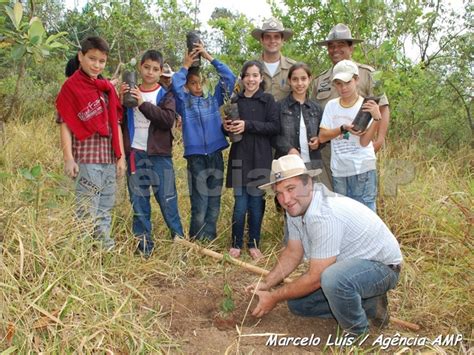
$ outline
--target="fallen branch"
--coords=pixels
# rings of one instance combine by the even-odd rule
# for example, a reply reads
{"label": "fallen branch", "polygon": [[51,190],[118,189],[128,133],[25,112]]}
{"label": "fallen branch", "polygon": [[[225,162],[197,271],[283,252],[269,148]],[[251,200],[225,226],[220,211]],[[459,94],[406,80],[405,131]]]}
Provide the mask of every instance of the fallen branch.
{"label": "fallen branch", "polygon": [[[194,249],[202,254],[209,256],[217,260],[222,260],[224,257],[224,255],[209,249],[205,248],[187,240],[182,238],[176,238],[175,242]],[[269,275],[269,271],[255,265],[241,261],[230,256],[228,256],[228,260],[233,264],[241,267],[253,273],[263,276]],[[289,278],[285,278],[283,282],[290,282],[293,281]]]}
{"label": "fallen branch", "polygon": [[[185,239],[180,238],[176,238],[175,242],[191,248],[199,252],[204,255],[206,255],[218,260],[222,260],[225,256],[222,254],[198,245]],[[233,264],[241,267],[249,271],[259,275],[264,276],[268,275],[270,271],[267,270],[252,264],[246,263],[232,257],[228,256],[228,260]],[[390,317],[391,322],[400,326],[416,331],[420,330],[420,326],[416,324],[396,318]],[[292,282],[292,279],[286,277],[283,282],[287,283]]]}
{"label": "fallen branch", "polygon": [[390,321],[393,323],[406,328],[416,331],[420,330],[420,326],[416,324],[406,321],[390,316]]}

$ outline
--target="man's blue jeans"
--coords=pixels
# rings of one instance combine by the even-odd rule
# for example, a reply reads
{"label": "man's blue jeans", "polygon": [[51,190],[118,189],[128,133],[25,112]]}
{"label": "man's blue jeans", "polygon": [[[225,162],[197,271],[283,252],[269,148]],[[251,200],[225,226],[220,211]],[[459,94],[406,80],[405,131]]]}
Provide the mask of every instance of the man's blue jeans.
{"label": "man's blue jeans", "polygon": [[216,228],[220,209],[220,203],[224,178],[223,179],[224,169],[224,163],[221,150],[208,155],[194,155],[186,157],[188,169],[188,183],[190,194],[191,207],[190,236],[199,239],[204,239],[213,240],[217,234]]}
{"label": "man's blue jeans", "polygon": [[234,198],[235,200],[232,223],[232,247],[241,249],[243,246],[243,239],[245,224],[245,218],[248,213],[249,239],[247,248],[258,248],[259,244],[261,229],[265,206],[264,192],[254,187],[234,187]]}
{"label": "man's blue jeans", "polygon": [[377,177],[376,170],[371,170],[364,173],[346,177],[337,177],[333,176],[333,191],[342,195],[344,195],[360,202],[376,212],[377,184]]}
{"label": "man's blue jeans", "polygon": [[380,262],[358,259],[349,259],[331,264],[321,275],[321,288],[310,294],[301,298],[288,301],[288,306],[291,312],[300,316],[328,318],[335,318],[340,326],[349,333],[360,334],[368,331],[368,318],[374,318],[376,311],[376,305],[377,297],[383,295],[389,290],[395,288],[400,274]]}
{"label": "man's blue jeans", "polygon": [[139,249],[145,253],[149,253],[153,250],[154,244],[151,234],[151,213],[150,196],[153,193],[160,207],[164,219],[170,231],[172,239],[176,236],[184,236],[179,214],[177,194],[176,190],[174,169],[171,157],[157,156],[150,156],[144,151],[134,151],[136,170],[134,174],[130,174],[131,169],[129,163],[128,184],[130,199],[134,211],[133,222],[133,231],[134,235],[140,238]]}

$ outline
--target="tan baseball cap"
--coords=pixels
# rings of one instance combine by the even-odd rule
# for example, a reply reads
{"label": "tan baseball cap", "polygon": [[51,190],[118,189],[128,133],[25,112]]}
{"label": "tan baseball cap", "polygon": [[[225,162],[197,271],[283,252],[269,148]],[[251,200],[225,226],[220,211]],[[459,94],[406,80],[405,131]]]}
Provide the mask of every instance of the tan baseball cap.
{"label": "tan baseball cap", "polygon": [[333,74],[332,81],[338,79],[344,82],[348,82],[352,79],[354,75],[359,75],[359,71],[357,66],[353,61],[349,60],[341,60],[334,66],[333,70]]}

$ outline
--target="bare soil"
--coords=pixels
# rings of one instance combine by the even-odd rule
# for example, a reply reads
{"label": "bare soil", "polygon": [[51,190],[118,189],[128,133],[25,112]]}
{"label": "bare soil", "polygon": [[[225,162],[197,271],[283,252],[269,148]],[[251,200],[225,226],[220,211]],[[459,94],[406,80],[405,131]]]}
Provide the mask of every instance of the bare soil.
{"label": "bare soil", "polygon": [[[222,354],[227,351],[232,354],[237,352],[260,354],[286,353],[299,354],[318,353],[322,351],[330,334],[334,337],[337,332],[336,322],[331,320],[297,317],[290,313],[285,303],[280,304],[270,313],[260,319],[253,317],[251,311],[257,302],[256,298],[250,305],[251,297],[244,292],[244,287],[256,280],[255,276],[234,267],[229,273],[229,280],[233,289],[236,308],[231,317],[236,321],[238,329],[234,326],[216,321],[219,310],[219,305],[223,298],[223,281],[221,275],[195,276],[187,275],[185,284],[178,286],[157,278],[153,283],[156,292],[155,307],[160,306],[165,313],[169,327],[168,331],[181,346],[181,350],[187,354]],[[266,345],[269,333],[297,337],[320,337],[322,343],[318,346],[280,347]]]}

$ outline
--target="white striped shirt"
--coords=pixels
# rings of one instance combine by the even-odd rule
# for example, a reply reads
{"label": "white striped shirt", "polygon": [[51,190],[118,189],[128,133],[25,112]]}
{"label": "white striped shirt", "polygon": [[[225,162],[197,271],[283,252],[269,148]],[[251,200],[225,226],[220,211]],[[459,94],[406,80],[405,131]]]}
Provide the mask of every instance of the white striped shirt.
{"label": "white striped shirt", "polygon": [[301,240],[306,259],[324,259],[335,256],[337,261],[356,258],[360,259],[378,261],[387,265],[396,265],[401,263],[402,257],[399,245],[395,237],[378,215],[364,205],[350,198],[331,192],[321,184],[315,183],[313,187],[313,198],[304,216],[294,217],[287,215],[288,219],[289,239],[294,240]]}

